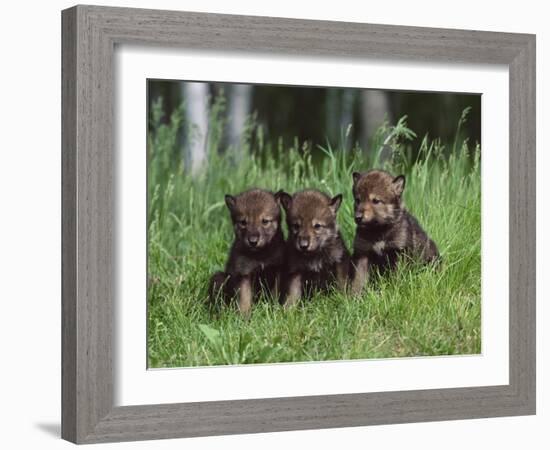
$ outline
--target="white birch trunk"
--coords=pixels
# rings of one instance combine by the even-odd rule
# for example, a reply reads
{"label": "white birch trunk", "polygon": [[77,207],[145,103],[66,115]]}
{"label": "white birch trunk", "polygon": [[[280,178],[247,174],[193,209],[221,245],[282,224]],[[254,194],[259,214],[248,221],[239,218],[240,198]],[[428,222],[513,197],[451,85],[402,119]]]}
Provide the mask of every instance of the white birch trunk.
{"label": "white birch trunk", "polygon": [[233,86],[232,87],[230,93],[228,117],[229,117],[228,128],[228,144],[235,149],[237,157],[242,157],[242,136],[246,123],[247,117],[249,116],[251,108],[252,92],[252,85],[238,84]]}
{"label": "white birch trunk", "polygon": [[363,127],[363,141],[365,148],[376,131],[378,127],[380,127],[386,118],[391,121],[391,115],[388,95],[386,92],[377,90],[363,90],[361,96],[361,108]]}
{"label": "white birch trunk", "polygon": [[350,148],[351,144],[348,134],[348,131],[351,131],[350,128],[353,123],[353,119],[355,94],[355,90],[349,89],[343,90],[341,101],[340,128],[340,132],[343,136],[343,140],[342,144],[344,145],[346,150]]}
{"label": "white birch trunk", "polygon": [[207,163],[207,145],[208,123],[208,84],[196,82],[183,82],[182,92],[185,103],[185,111],[187,122],[190,126],[188,135],[184,150],[186,152],[184,159],[191,172],[193,175],[200,171]]}

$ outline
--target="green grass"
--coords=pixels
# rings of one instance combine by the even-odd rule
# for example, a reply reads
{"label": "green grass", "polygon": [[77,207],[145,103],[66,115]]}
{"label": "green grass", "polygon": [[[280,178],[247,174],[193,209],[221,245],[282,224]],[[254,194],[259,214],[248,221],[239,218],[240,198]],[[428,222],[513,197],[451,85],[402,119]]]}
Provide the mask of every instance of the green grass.
{"label": "green grass", "polygon": [[[243,141],[240,160],[232,149],[222,152],[223,100],[212,104],[208,169],[194,177],[186,174],[177,144],[178,132],[190,132],[178,110],[167,124],[162,124],[159,104],[152,109],[148,145],[148,362],[150,367],[170,367],[377,358],[429,355],[473,354],[481,352],[481,196],[479,148],[470,146],[467,141],[444,144],[425,138],[420,149],[413,149],[407,142],[412,135],[404,119],[394,126],[384,125],[373,141],[373,148],[382,150],[368,156],[358,148],[347,152],[328,146],[319,152],[297,142],[287,147],[281,141],[265,142],[262,130],[251,122]],[[333,195],[343,192],[344,200],[339,213],[339,223],[346,241],[350,246],[354,235],[351,187],[351,172],[377,167],[406,175],[405,203],[438,245],[444,262],[438,269],[405,263],[394,273],[372,283],[360,299],[352,298],[336,292],[316,296],[288,311],[269,299],[256,304],[248,320],[241,318],[231,306],[213,315],[207,306],[206,291],[210,274],[223,268],[233,236],[229,216],[224,203],[224,194],[240,192],[251,187],[293,191],[309,187],[321,189]],[[389,152],[389,157],[382,162],[379,155]]]}

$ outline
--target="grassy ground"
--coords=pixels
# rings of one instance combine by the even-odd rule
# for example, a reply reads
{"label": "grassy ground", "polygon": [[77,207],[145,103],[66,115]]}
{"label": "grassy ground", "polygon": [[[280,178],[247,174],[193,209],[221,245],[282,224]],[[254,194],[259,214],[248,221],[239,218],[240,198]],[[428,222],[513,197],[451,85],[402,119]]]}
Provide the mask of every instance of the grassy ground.
{"label": "grassy ground", "polygon": [[[261,129],[251,125],[243,141],[240,158],[235,157],[235,151],[220,153],[223,103],[214,103],[212,110],[208,169],[194,178],[186,175],[177,150],[177,134],[186,128],[179,113],[175,113],[168,125],[161,125],[160,108],[153,108],[149,135],[148,198],[148,361],[150,367],[168,367],[375,358],[428,355],[472,354],[480,352],[481,336],[481,203],[479,151],[465,142],[443,143],[424,139],[417,158],[407,142],[411,135],[404,122],[381,128],[372,146],[390,156],[380,163],[380,151],[369,157],[358,149],[346,152],[331,148],[323,149],[323,157],[296,142],[290,149],[281,143],[265,143]],[[293,191],[309,187],[318,188],[331,194],[344,193],[344,201],[339,213],[339,222],[347,243],[351,245],[354,233],[351,188],[351,172],[379,167],[408,176],[404,202],[438,244],[444,264],[437,270],[406,264],[391,276],[376,280],[360,299],[349,298],[337,292],[317,296],[290,311],[285,311],[273,301],[260,302],[254,307],[250,320],[244,320],[230,307],[213,316],[206,307],[206,290],[209,277],[214,271],[223,269],[232,237],[229,215],[224,203],[224,193],[235,194],[251,187]]]}

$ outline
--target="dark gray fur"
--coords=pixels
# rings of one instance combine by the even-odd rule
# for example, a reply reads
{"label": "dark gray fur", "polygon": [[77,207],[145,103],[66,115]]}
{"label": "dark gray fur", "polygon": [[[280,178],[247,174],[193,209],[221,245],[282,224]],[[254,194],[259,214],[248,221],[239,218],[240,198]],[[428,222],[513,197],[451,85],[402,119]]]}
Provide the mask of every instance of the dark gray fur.
{"label": "dark gray fur", "polygon": [[[216,272],[211,279],[209,289],[209,298],[213,302],[221,298],[226,304],[238,294],[239,309],[245,314],[249,312],[251,303],[258,295],[262,289],[274,295],[278,295],[281,272],[283,268],[285,244],[281,226],[281,218],[280,207],[276,196],[271,192],[259,189],[253,189],[234,196],[226,195],[226,203],[230,212],[235,234],[235,238],[230,250],[224,272]],[[261,223],[267,218],[269,223]]]}
{"label": "dark gray fur", "polygon": [[337,213],[343,196],[339,195],[332,198],[318,190],[304,190],[291,196],[284,192],[280,193],[280,201],[286,213],[286,217],[289,233],[286,250],[285,284],[283,305],[292,306],[303,296],[308,296],[314,290],[327,290],[335,283],[341,288],[345,288],[349,271],[350,256],[337,225]]}
{"label": "dark gray fur", "polygon": [[360,292],[367,278],[367,274],[374,269],[381,271],[395,268],[397,262],[401,255],[407,255],[413,258],[418,258],[427,263],[437,261],[440,257],[436,244],[428,236],[414,216],[409,213],[404,206],[402,196],[405,186],[405,177],[402,175],[395,177],[387,172],[379,170],[372,170],[365,173],[354,172],[353,177],[354,210],[357,227],[353,247],[353,292]]}

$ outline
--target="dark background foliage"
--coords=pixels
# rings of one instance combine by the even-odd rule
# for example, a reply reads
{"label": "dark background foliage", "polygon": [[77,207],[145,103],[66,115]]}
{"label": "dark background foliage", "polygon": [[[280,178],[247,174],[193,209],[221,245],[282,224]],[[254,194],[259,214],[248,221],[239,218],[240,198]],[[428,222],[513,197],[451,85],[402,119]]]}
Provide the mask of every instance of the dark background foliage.
{"label": "dark background foliage", "polygon": [[[440,93],[372,90],[353,88],[304,87],[256,84],[247,86],[244,102],[246,114],[255,114],[255,122],[263,128],[266,141],[282,139],[284,145],[289,145],[296,137],[300,143],[308,142],[313,150],[319,145],[340,143],[347,130],[347,146],[357,146],[369,152],[373,132],[386,119],[392,123],[406,114],[408,126],[417,134],[411,145],[417,149],[423,136],[437,137],[445,143],[468,138],[471,144],[481,143],[481,96],[476,94],[458,93]],[[185,82],[164,80],[150,80],[148,85],[149,91],[149,107],[158,99],[162,97],[165,121],[170,117],[175,109],[185,103],[186,97],[184,88]],[[210,82],[207,89],[210,101],[222,95],[225,99],[229,117],[232,99],[237,89],[236,84]],[[465,108],[469,108],[468,119],[460,128],[460,136],[456,136],[458,122]]]}

